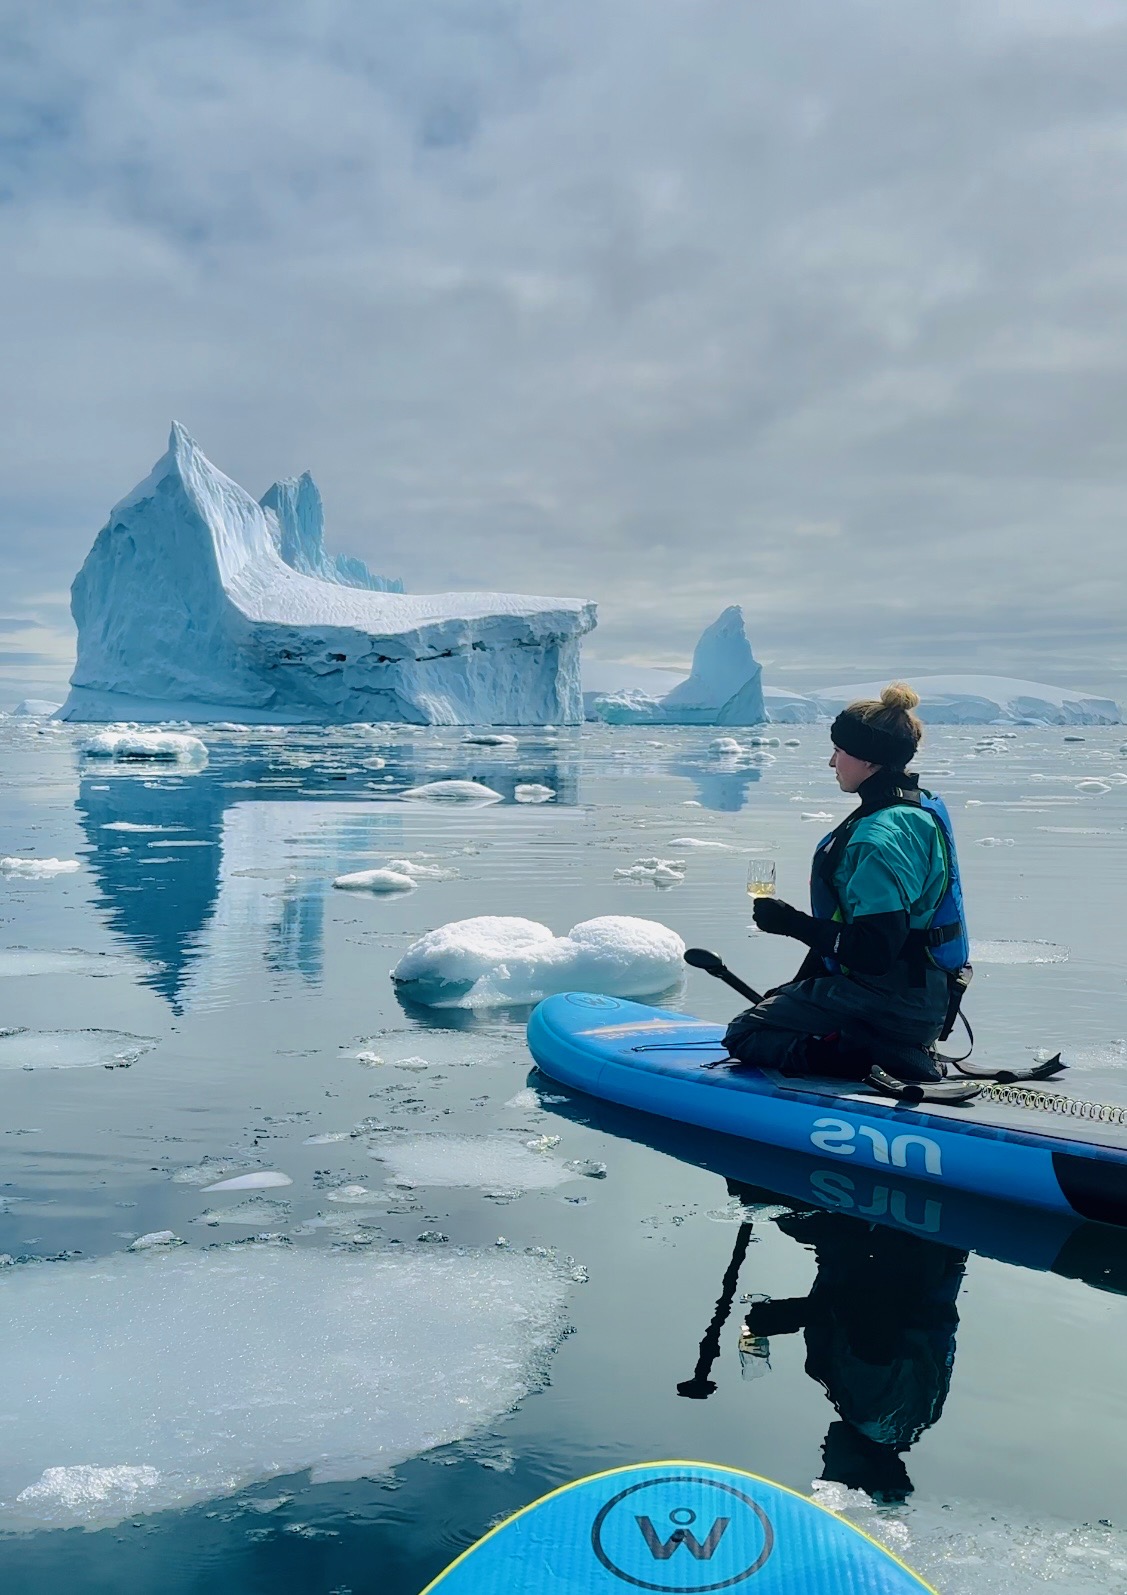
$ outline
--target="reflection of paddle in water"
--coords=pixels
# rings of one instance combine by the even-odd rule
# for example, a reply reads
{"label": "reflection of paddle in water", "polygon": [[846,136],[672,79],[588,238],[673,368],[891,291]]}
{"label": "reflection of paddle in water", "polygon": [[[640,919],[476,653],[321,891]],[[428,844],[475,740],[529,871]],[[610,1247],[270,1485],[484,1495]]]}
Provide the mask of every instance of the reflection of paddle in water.
{"label": "reflection of paddle in water", "polygon": [[705,1399],[715,1391],[718,1386],[708,1377],[720,1351],[720,1334],[731,1310],[737,1286],[739,1273],[752,1235],[752,1224],[743,1222],[739,1228],[732,1256],[723,1278],[721,1291],[712,1318],[700,1343],[698,1358],[692,1378],[677,1385],[678,1395],[692,1399]]}

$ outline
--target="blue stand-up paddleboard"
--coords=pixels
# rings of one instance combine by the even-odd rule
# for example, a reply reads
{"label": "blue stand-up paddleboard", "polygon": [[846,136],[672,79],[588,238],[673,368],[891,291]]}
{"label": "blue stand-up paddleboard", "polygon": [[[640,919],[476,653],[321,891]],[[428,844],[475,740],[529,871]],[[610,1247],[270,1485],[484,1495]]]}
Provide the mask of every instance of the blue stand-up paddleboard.
{"label": "blue stand-up paddleboard", "polygon": [[951,1190],[1110,1223],[1127,1224],[1127,1112],[1077,1100],[1046,1086],[993,1086],[967,1102],[905,1102],[867,1082],[789,1078],[726,1058],[722,1026],[685,1014],[596,994],[568,993],[541,1001],[528,1022],[528,1045],[540,1069],[552,1079],[602,1099],[689,1125],[808,1155],[845,1170],[887,1172]]}
{"label": "blue stand-up paddleboard", "polygon": [[509,1518],[461,1556],[422,1593],[441,1595],[622,1595],[633,1589],[683,1595],[729,1590],[735,1595],[915,1595],[934,1590],[879,1544],[841,1518],[795,1492],[743,1471],[694,1462],[673,1461],[642,1464],[595,1475],[558,1489]]}

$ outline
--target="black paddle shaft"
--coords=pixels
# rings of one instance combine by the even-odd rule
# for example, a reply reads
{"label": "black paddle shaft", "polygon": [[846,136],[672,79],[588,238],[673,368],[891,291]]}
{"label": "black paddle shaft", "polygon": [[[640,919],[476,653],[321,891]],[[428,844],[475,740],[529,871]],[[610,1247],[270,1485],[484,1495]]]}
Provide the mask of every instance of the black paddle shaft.
{"label": "black paddle shaft", "polygon": [[720,1334],[731,1310],[737,1286],[739,1273],[752,1235],[752,1224],[744,1221],[739,1228],[732,1256],[722,1281],[721,1293],[717,1301],[713,1316],[700,1343],[698,1358],[692,1378],[677,1385],[678,1395],[692,1399],[705,1399],[715,1391],[717,1386],[709,1376],[720,1351]]}
{"label": "black paddle shaft", "polygon": [[750,1000],[753,1004],[757,1004],[763,1000],[762,994],[756,991],[733,974],[719,957],[707,949],[699,948],[687,948],[683,956],[684,961],[692,967],[698,968],[718,979]]}

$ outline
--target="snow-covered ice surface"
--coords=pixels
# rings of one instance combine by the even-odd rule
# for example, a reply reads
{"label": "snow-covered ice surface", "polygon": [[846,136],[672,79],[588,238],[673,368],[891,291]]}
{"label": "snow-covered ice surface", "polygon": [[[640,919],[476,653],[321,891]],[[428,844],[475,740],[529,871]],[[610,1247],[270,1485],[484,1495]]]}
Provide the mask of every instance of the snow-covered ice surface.
{"label": "snow-covered ice surface", "polygon": [[180,425],[174,422],[167,451],[145,480],[115,506],[72,585],[72,610],[78,630],[78,658],[63,720],[171,720],[288,723],[403,721],[425,724],[561,724],[582,718],[578,641],[595,623],[595,605],[579,600],[492,593],[448,593],[421,597],[375,588],[378,581],[358,562],[329,562],[323,551],[320,498],[310,478],[276,484],[261,504],[211,464]]}
{"label": "snow-covered ice surface", "polygon": [[[419,1257],[256,1246],[229,1251],[188,1249],[3,1270],[0,1274],[0,1358],[6,1371],[0,1396],[0,1527],[109,1525],[129,1516],[234,1493],[249,1484],[308,1468],[320,1480],[349,1479],[391,1467],[417,1452],[456,1441],[502,1416],[535,1386],[543,1359],[560,1333],[565,1286],[554,1268],[543,1260],[495,1251]],[[52,1347],[53,1379],[42,1379],[43,1346]]]}
{"label": "snow-covered ice surface", "polygon": [[206,744],[198,737],[184,733],[161,731],[144,731],[133,728],[124,730],[113,729],[97,733],[86,740],[82,750],[88,758],[138,763],[178,763],[197,764],[206,763],[207,753]]}
{"label": "snow-covered ice surface", "polygon": [[412,943],[392,971],[392,979],[412,1000],[436,1007],[482,1007],[533,1002],[553,992],[578,989],[630,997],[665,992],[680,980],[685,944],[677,934],[658,922],[625,916],[604,916],[575,925],[566,935],[556,937],[546,925],[516,917],[480,916],[443,925]]}
{"label": "snow-covered ice surface", "polygon": [[[954,674],[930,677],[913,675],[910,682],[921,697],[919,715],[930,724],[977,725],[1038,722],[1050,725],[1107,725],[1120,723],[1122,717],[1119,705],[1113,700],[1043,683],[1005,677]],[[809,695],[823,713],[833,715],[851,701],[878,698],[886,682],[866,682],[818,689]]]}
{"label": "snow-covered ice surface", "polygon": [[[226,1595],[381,1587],[381,1595],[411,1595],[493,1519],[620,1456],[709,1455],[806,1490],[824,1470],[870,1478],[871,1451],[842,1443],[875,1391],[920,1392],[932,1421],[900,1457],[907,1502],[843,1502],[948,1595],[1070,1595],[1117,1587],[1124,1547],[1127,1422],[1122,1375],[1127,1257],[1100,1230],[988,1215],[816,1162],[788,1175],[791,1201],[815,1202],[819,1169],[840,1202],[814,1243],[776,1192],[788,1168],[727,1143],[697,1149],[675,1128],[570,1095],[532,1069],[523,1036],[526,1003],[426,1008],[388,973],[428,932],[472,919],[519,919],[536,928],[525,976],[567,928],[627,910],[718,954],[759,988],[792,976],[801,950],[753,931],[744,880],[749,856],[775,858],[781,898],[803,903],[813,843],[848,810],[827,769],[827,726],[795,724],[773,745],[748,728],[606,727],[519,733],[518,743],[466,742],[464,727],[207,728],[208,764],[125,764],[81,755],[91,729],[11,717],[0,722],[0,856],[73,859],[83,866],[50,882],[0,881],[2,1021],[16,1036],[0,1082],[0,1587],[6,1595],[159,1589],[189,1595],[218,1570]],[[1071,1067],[1055,1089],[1127,1106],[1121,902],[1127,861],[1127,768],[1121,727],[930,727],[920,773],[949,799],[962,843],[977,970],[968,1000],[978,1062],[1014,1067],[1061,1050]],[[754,1383],[741,1376],[738,1297],[805,1298],[817,1276],[822,1303],[835,1280],[877,1310],[886,1364],[841,1357],[832,1400],[820,1380],[818,1328],[771,1336],[770,1367]],[[705,1402],[679,1399],[747,1217],[754,1228]],[[692,970],[665,1001],[722,1022],[742,1005],[739,996]],[[487,805],[400,800],[404,790],[470,780],[499,795]],[[376,868],[401,873],[418,888],[370,899],[331,882]],[[650,858],[685,865],[670,891],[613,878]],[[105,1032],[150,1048],[133,1068],[42,1066],[109,1061]],[[37,1533],[37,1528],[110,1519],[118,1525],[98,1534]],[[540,1340],[520,1312],[539,1314],[543,1280],[553,1325]],[[309,1469],[345,1458],[349,1477],[315,1482]],[[892,1258],[895,1291],[878,1267],[889,1238],[910,1247]],[[950,1365],[950,1389],[936,1417],[933,1379]],[[903,1211],[903,1236],[863,1215]],[[519,802],[522,785],[550,788],[551,803]],[[723,734],[744,751],[717,757],[708,744]],[[37,1068],[18,1066],[45,1036]],[[534,1283],[510,1290],[510,1264]],[[913,1255],[930,1285],[917,1297]]]}

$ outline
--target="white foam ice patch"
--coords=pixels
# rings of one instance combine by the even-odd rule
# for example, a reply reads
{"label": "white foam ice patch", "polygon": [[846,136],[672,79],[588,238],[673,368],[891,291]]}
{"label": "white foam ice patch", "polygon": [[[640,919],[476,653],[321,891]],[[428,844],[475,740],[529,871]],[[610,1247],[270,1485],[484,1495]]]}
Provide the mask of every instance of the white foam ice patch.
{"label": "white foam ice patch", "polygon": [[387,862],[386,868],[414,879],[447,879],[456,875],[458,871],[447,869],[439,865],[423,863],[410,859],[394,859]]}
{"label": "white foam ice patch", "polygon": [[401,1141],[382,1141],[368,1154],[384,1164],[398,1182],[412,1186],[461,1187],[508,1194],[555,1187],[578,1177],[562,1161],[549,1155],[550,1147],[540,1150],[502,1136],[456,1136],[437,1134],[424,1134]]}
{"label": "white foam ice patch", "polygon": [[407,799],[428,800],[444,802],[456,802],[482,805],[502,801],[502,795],[482,783],[470,780],[451,779],[435,781],[404,790],[399,796]]}
{"label": "white foam ice patch", "polygon": [[1011,837],[1007,838],[994,836],[988,836],[976,839],[976,845],[988,847],[1005,846],[1015,846],[1015,839]]}
{"label": "white foam ice patch", "polygon": [[568,990],[584,990],[622,997],[650,996],[669,988],[682,978],[685,945],[678,934],[656,921],[628,916],[604,916],[582,922],[560,938],[539,922],[504,916],[480,916],[440,926],[411,944],[390,974],[405,996],[434,1007],[470,1007],[525,1003]]}
{"label": "white foam ice patch", "polygon": [[640,882],[647,881],[659,886],[666,886],[676,884],[684,880],[685,860],[668,860],[656,857],[639,859],[633,866],[615,869],[613,878]]}
{"label": "white foam ice patch", "polygon": [[679,837],[671,839],[668,845],[672,847],[720,850],[731,850],[731,845],[723,841],[690,837]]}
{"label": "white foam ice patch", "polygon": [[515,735],[504,733],[470,733],[463,737],[463,744],[497,747],[514,747],[518,745],[518,739]]}
{"label": "white foam ice patch", "polygon": [[516,802],[526,804],[541,804],[554,800],[556,794],[553,789],[538,783],[518,783],[514,789],[514,798]]}
{"label": "white foam ice patch", "polygon": [[97,733],[85,742],[81,751],[89,758],[107,759],[119,762],[152,762],[183,763],[199,766],[207,762],[207,747],[200,738],[185,733],[111,729]]}
{"label": "white foam ice patch", "polygon": [[162,833],[183,831],[186,827],[178,826],[167,826],[156,824],[135,823],[123,820],[117,820],[103,823],[100,828],[106,830],[136,833]]}
{"label": "white foam ice patch", "polygon": [[0,1070],[52,1070],[91,1067],[128,1067],[155,1046],[156,1040],[111,1030],[92,1029],[47,1031],[33,1031],[26,1029],[0,1030]]}
{"label": "white foam ice patch", "polygon": [[0,950],[0,978],[18,978],[42,975],[75,975],[99,978],[119,974],[139,975],[148,967],[143,961],[125,955],[109,953],[102,954],[88,953],[79,950],[61,951],[43,950],[15,947]]}
{"label": "white foam ice patch", "polygon": [[941,1505],[917,1499],[894,1508],[876,1506],[864,1492],[819,1480],[812,1484],[817,1502],[840,1514],[902,1559],[945,1595],[1098,1595],[1127,1588],[1127,1532],[1103,1523],[1076,1525],[1041,1514],[1035,1522],[1015,1521],[1008,1513],[980,1502],[946,1501]]}
{"label": "white foam ice patch", "polygon": [[1061,963],[1069,959],[1069,951],[1067,947],[1047,941],[973,940],[970,949],[970,963],[975,964],[1000,964],[1005,965]]}
{"label": "white foam ice patch", "polygon": [[350,873],[336,877],[331,884],[335,889],[345,891],[361,891],[376,894],[390,894],[415,890],[416,882],[411,876],[389,868],[374,868],[368,870]]}
{"label": "white foam ice patch", "polygon": [[316,1480],[344,1480],[386,1470],[419,1453],[461,1440],[497,1421],[537,1385],[561,1331],[567,1281],[548,1259],[502,1250],[353,1251],[256,1245],[199,1251],[185,1247],[0,1271],[0,1433],[0,1527],[100,1527],[129,1517],[233,1493],[261,1480],[310,1468]]}
{"label": "white foam ice patch", "polygon": [[59,875],[76,872],[81,867],[79,861],[74,859],[64,860],[54,857],[41,859],[15,856],[0,857],[0,874],[14,878],[31,880],[52,878]]}
{"label": "white foam ice patch", "polygon": [[280,1171],[268,1170],[258,1170],[247,1173],[233,1176],[202,1187],[205,1193],[262,1189],[288,1186],[293,1183],[292,1179]]}

